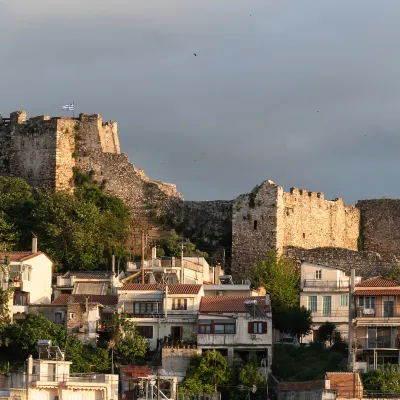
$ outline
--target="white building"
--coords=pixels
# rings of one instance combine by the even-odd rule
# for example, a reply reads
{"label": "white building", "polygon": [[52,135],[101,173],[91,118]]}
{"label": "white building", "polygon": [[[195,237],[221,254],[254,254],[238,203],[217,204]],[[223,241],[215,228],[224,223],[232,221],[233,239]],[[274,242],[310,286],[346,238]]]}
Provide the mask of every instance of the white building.
{"label": "white building", "polygon": [[137,324],[138,330],[140,334],[149,340],[151,350],[157,349],[162,342],[173,345],[186,342],[195,344],[195,340],[197,323],[197,313],[199,308],[200,300],[203,294],[203,288],[201,284],[173,284],[169,285],[155,284],[125,284],[118,291],[119,312],[127,314],[132,321]]}
{"label": "white building", "polygon": [[51,304],[52,286],[51,287],[52,276],[52,269],[53,263],[45,253],[37,251],[36,237],[34,238],[32,251],[28,252],[0,252],[0,284],[3,289],[13,288],[13,297],[10,301],[10,311],[14,318],[23,318],[28,311],[28,304]]}
{"label": "white building", "polygon": [[256,355],[261,371],[265,377],[269,370],[272,360],[272,317],[269,293],[264,296],[224,296],[202,297],[199,311],[197,345],[199,349],[203,351],[217,349],[231,364],[234,358],[239,357],[244,361],[249,361]]}
{"label": "white building", "polygon": [[[313,327],[313,332],[303,339],[304,342],[318,341],[318,329],[324,322],[328,321],[334,323],[343,337],[348,337],[349,307],[349,289],[350,277],[340,270],[329,266],[306,262],[302,262],[301,269],[300,306],[303,306],[312,311]],[[361,277],[356,277],[355,283],[361,282]]]}
{"label": "white building", "polygon": [[50,344],[45,345],[39,345],[39,359],[28,358],[27,363],[27,369],[26,373],[20,373],[20,380],[14,375],[8,384],[3,381],[0,388],[0,397],[12,399],[31,400],[118,400],[118,375],[104,374],[74,374],[70,372],[71,362],[65,361],[63,352],[57,347]]}

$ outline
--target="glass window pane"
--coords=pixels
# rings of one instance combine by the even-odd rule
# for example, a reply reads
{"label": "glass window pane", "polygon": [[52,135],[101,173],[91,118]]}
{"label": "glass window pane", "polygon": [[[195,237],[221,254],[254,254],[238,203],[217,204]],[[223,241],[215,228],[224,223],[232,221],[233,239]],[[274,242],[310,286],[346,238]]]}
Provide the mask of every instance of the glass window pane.
{"label": "glass window pane", "polygon": [[235,333],[235,325],[225,325],[225,333],[227,334],[231,334]]}
{"label": "glass window pane", "polygon": [[214,325],[214,333],[224,333],[224,325]]}

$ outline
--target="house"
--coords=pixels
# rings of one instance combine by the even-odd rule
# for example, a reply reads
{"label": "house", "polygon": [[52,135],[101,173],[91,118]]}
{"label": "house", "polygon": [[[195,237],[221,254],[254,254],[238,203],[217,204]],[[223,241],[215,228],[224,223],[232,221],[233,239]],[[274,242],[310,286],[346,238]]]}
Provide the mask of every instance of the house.
{"label": "house", "polygon": [[156,248],[152,247],[152,259],[143,261],[144,269],[141,262],[127,262],[127,272],[128,276],[122,281],[125,283],[139,283],[152,284],[156,283],[163,284],[201,284],[204,282],[212,283],[217,282],[217,277],[224,274],[220,264],[213,268],[209,265],[204,257],[190,256],[157,258],[156,255]]}
{"label": "house", "polygon": [[218,350],[232,365],[234,358],[250,361],[255,355],[265,377],[268,372],[272,361],[272,317],[269,293],[264,296],[213,296],[201,298],[198,320],[198,329],[197,344],[199,349],[203,351],[212,350]]}
{"label": "house", "polygon": [[196,330],[197,324],[197,313],[199,308],[200,300],[203,294],[203,288],[201,284],[124,284],[118,291],[118,310],[136,323],[139,333],[149,341],[151,351],[161,346],[161,342],[172,344],[185,342],[195,343]]}
{"label": "house", "polygon": [[252,296],[265,295],[265,289],[261,288],[257,289],[251,289],[251,282],[247,280],[238,284],[234,283],[231,275],[221,275],[216,278],[215,283],[209,282],[204,282],[203,287],[205,296]]}
{"label": "house", "polygon": [[[318,329],[324,322],[328,321],[334,323],[343,337],[348,337],[349,312],[349,291],[350,277],[340,270],[329,266],[306,262],[301,262],[301,269],[300,294],[300,306],[304,306],[311,311],[313,320],[312,333],[303,338],[303,342],[318,341]],[[357,283],[361,281],[361,277],[356,277],[355,282]]]}
{"label": "house", "polygon": [[103,295],[115,293],[115,287],[118,286],[119,279],[113,271],[69,271],[63,274],[57,274],[55,277],[55,283],[53,286],[54,298],[61,294],[82,294]]}
{"label": "house", "polygon": [[65,361],[63,352],[56,346],[52,346],[50,341],[39,341],[38,345],[39,353],[39,359],[34,359],[30,356],[27,360],[26,366],[26,371],[19,373],[20,379],[14,374],[13,379],[9,379],[9,382],[2,381],[0,388],[0,396],[11,400],[17,398],[24,400],[40,400],[47,399],[56,400],[60,399],[65,400],[118,400],[118,375],[108,374],[74,374],[70,372],[71,362]]}
{"label": "house", "polygon": [[13,291],[12,299],[10,299],[10,313],[13,318],[24,318],[28,310],[28,304],[51,304],[52,289],[51,284],[53,263],[45,253],[37,251],[37,241],[35,237],[33,239],[32,251],[22,252],[0,252],[0,286],[3,290],[12,289]]}
{"label": "house", "polygon": [[400,364],[399,356],[400,322],[400,282],[383,278],[378,276],[373,278],[362,281],[355,286],[354,297],[355,309],[354,330],[355,336],[353,339],[357,345],[356,360],[358,369],[365,370],[376,369],[387,364]]}

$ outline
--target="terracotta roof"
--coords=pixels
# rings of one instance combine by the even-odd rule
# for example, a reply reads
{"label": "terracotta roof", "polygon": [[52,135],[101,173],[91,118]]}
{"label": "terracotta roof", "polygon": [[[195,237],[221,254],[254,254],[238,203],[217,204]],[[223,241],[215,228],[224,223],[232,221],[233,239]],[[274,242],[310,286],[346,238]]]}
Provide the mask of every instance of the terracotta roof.
{"label": "terracotta roof", "polygon": [[400,282],[383,278],[380,276],[369,279],[365,280],[364,280],[354,286],[358,287],[393,287],[400,286]]}
{"label": "terracotta roof", "polygon": [[400,289],[367,289],[365,290],[359,290],[354,292],[354,296],[389,296],[400,295]]}
{"label": "terracotta roof", "polygon": [[265,296],[207,296],[201,298],[199,310],[201,312],[207,313],[236,312],[246,312],[245,300],[257,300],[257,304],[263,308],[267,307],[266,306],[265,301]]}
{"label": "terracotta roof", "polygon": [[112,271],[68,271],[62,276],[65,278],[69,278],[73,276],[79,279],[106,279],[111,278],[113,274]]}
{"label": "terracotta roof", "polygon": [[159,290],[164,291],[166,286],[168,286],[168,294],[198,294],[203,285],[197,284],[172,284],[168,285],[162,284],[125,284],[119,290],[145,291],[154,291]]}
{"label": "terracotta roof", "polygon": [[86,302],[86,298],[89,297],[89,303],[98,303],[102,305],[107,305],[112,306],[118,304],[118,296],[114,295],[89,295],[79,294],[75,295],[67,294],[61,294],[51,303],[54,305],[66,305],[71,302],[72,303],[79,303],[83,304]]}
{"label": "terracotta roof", "polygon": [[337,398],[363,398],[363,386],[359,375],[357,372],[356,374],[347,372],[331,372],[326,374],[326,379],[330,379],[330,390],[337,390]]}
{"label": "terracotta roof", "polygon": [[278,385],[278,391],[300,391],[311,390],[324,389],[325,387],[325,381],[323,380],[318,380],[316,381],[294,382],[279,382]]}
{"label": "terracotta roof", "polygon": [[37,256],[43,254],[48,258],[48,257],[45,253],[41,252],[34,253],[30,252],[16,251],[12,251],[14,252],[0,252],[0,260],[4,260],[7,256],[9,257],[11,262],[22,262]]}

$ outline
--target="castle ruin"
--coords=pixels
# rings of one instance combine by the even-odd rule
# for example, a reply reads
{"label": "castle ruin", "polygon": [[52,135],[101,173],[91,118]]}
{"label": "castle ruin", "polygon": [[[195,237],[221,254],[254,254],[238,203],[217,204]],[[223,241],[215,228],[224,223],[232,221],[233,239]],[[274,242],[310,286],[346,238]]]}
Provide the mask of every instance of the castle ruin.
{"label": "castle ruin", "polygon": [[93,171],[94,178],[103,185],[106,191],[121,198],[131,211],[134,230],[139,240],[142,230],[151,236],[164,229],[173,228],[193,240],[206,252],[219,254],[215,261],[225,261],[236,279],[250,278],[253,265],[257,258],[272,250],[290,257],[349,269],[355,267],[360,275],[369,276],[386,271],[396,265],[400,252],[400,200],[385,199],[360,201],[355,205],[345,205],[341,199],[325,200],[322,193],[293,188],[288,193],[272,181],[265,181],[250,193],[242,195],[231,201],[184,201],[174,185],[150,179],[144,172],[130,163],[126,154],[121,153],[116,122],[112,121],[104,123],[98,114],[90,115],[80,114],[78,118],[40,116],[28,119],[24,111],[12,112],[9,118],[0,118],[0,175],[24,178],[34,187],[47,187],[59,190],[72,190],[74,186],[74,167],[84,172]]}

